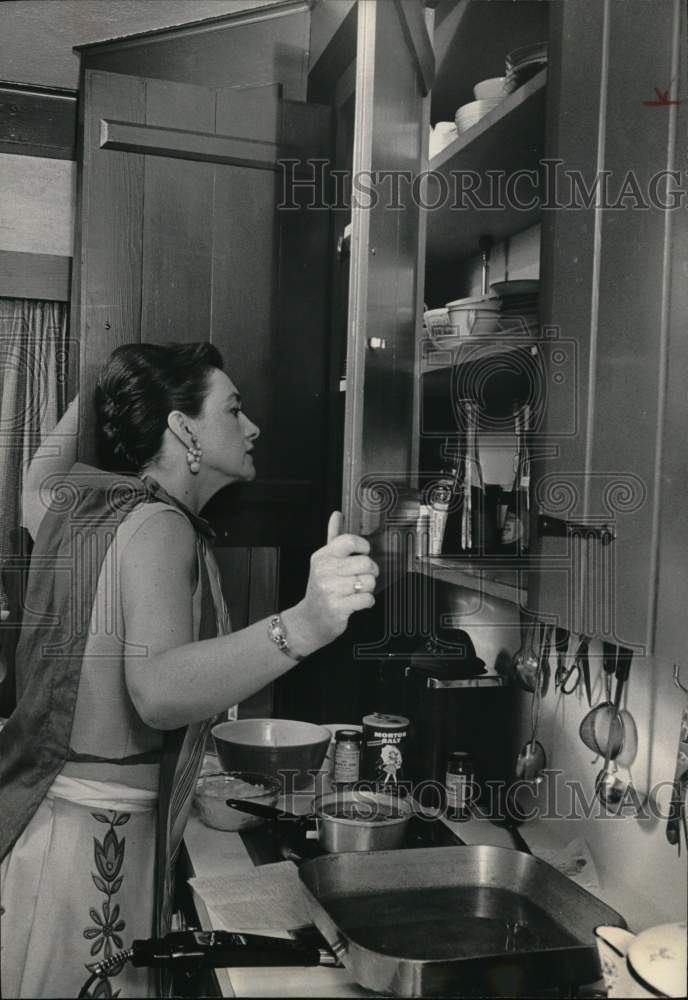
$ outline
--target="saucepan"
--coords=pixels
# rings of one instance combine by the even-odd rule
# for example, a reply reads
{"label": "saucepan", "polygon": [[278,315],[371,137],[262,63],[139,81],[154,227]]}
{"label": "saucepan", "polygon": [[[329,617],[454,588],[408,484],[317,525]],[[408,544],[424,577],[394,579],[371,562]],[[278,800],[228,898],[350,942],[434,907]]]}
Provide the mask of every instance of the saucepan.
{"label": "saucepan", "polygon": [[328,853],[395,850],[403,844],[408,824],[414,813],[413,806],[406,800],[386,793],[364,790],[344,790],[326,794],[316,799],[313,816],[301,816],[243,800],[228,799],[227,804],[230,808],[243,811],[284,824],[289,823],[291,832],[307,841],[317,839],[320,848]]}

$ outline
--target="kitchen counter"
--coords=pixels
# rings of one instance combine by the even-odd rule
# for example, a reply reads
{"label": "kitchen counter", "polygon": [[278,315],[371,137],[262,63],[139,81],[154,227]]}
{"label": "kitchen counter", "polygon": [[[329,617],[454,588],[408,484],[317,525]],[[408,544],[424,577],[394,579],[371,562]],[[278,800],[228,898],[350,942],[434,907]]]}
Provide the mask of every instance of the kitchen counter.
{"label": "kitchen counter", "polygon": [[[351,979],[347,970],[323,966],[310,968],[241,968],[216,970],[218,983],[222,996],[233,997],[361,997],[374,995],[359,986]],[[185,836],[186,846],[194,876],[203,876],[240,874],[252,868],[253,863],[239,835],[208,829],[194,815],[189,822]],[[497,828],[485,820],[471,818],[468,822],[454,823],[443,820],[450,829],[467,844],[488,844],[496,846],[514,847],[508,831]],[[536,849],[544,847],[554,848],[562,846],[562,841],[543,823],[534,823],[521,830],[527,842]],[[224,929],[220,920],[194,895],[200,924],[205,929]]]}
{"label": "kitchen counter", "polygon": [[[216,974],[219,988],[223,997],[289,997],[302,998],[306,996],[329,997],[356,997],[371,996],[370,992],[359,987],[344,968],[323,967],[268,967],[217,969]],[[239,874],[252,868],[253,864],[239,834],[217,831],[204,826],[196,816],[191,817],[185,833],[185,844],[194,875],[198,877],[220,874],[224,875]],[[195,894],[194,900],[202,929],[225,929],[220,921]]]}

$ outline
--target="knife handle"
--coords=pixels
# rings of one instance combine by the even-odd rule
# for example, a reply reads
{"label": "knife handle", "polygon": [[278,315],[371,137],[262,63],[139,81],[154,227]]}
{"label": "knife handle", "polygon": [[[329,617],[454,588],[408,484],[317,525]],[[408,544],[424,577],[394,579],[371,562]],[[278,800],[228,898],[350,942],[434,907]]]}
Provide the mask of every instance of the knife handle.
{"label": "knife handle", "polygon": [[626,647],[619,647],[616,673],[617,679],[625,683],[628,679],[630,671],[633,654],[633,650]]}
{"label": "knife handle", "polygon": [[616,647],[611,643],[607,641],[603,641],[603,668],[606,674],[612,675],[615,673],[617,652]]}
{"label": "knife handle", "polygon": [[668,842],[673,846],[678,846],[680,856],[680,825],[681,811],[680,782],[677,780],[673,782],[672,793],[669,810],[669,814],[666,831],[666,837]]}

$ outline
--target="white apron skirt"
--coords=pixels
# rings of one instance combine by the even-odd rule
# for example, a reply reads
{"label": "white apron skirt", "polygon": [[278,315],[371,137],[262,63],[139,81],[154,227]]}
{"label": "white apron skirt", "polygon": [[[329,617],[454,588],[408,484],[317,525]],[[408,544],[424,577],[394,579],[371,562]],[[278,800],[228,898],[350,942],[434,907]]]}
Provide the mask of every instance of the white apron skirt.
{"label": "white apron skirt", "polygon": [[[131,946],[133,939],[152,937],[153,920],[155,840],[157,793],[110,782],[91,781],[59,775],[28,825],[0,867],[1,937],[0,963],[2,998],[75,998],[90,977],[93,964]],[[155,975],[148,969],[135,969],[128,963],[105,983],[95,980],[88,996],[146,997],[155,995]]]}

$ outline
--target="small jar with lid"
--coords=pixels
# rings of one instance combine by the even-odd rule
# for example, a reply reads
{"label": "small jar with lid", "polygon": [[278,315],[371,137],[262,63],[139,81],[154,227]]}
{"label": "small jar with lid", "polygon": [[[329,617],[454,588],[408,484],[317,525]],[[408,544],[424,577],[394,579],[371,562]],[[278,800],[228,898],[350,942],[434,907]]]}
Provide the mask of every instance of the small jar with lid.
{"label": "small jar with lid", "polygon": [[332,776],[332,782],[336,785],[341,787],[351,785],[359,780],[362,735],[359,731],[351,729],[341,729],[336,732]]}
{"label": "small jar with lid", "polygon": [[475,773],[474,759],[471,754],[459,750],[449,754],[447,762],[445,783],[446,793],[446,815],[448,819],[456,821],[464,821],[470,819],[470,809],[472,802]]}

